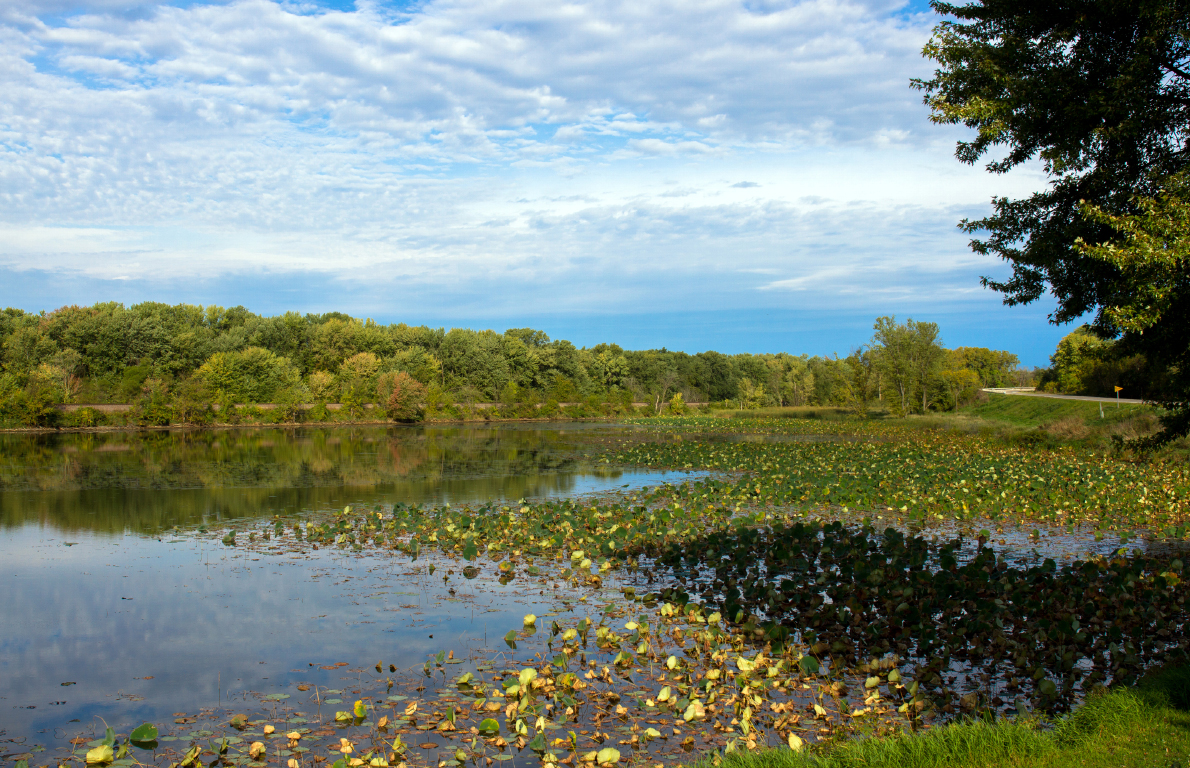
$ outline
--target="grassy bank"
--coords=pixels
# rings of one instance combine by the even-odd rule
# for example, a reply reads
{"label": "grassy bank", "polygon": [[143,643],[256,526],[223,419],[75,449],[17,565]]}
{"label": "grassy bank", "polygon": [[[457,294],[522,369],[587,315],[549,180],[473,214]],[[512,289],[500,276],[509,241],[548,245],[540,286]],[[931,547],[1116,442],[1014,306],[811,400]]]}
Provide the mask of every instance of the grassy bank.
{"label": "grassy bank", "polygon": [[964,415],[1029,427],[1037,427],[1072,418],[1087,422],[1103,422],[1107,424],[1116,424],[1141,416],[1151,415],[1156,411],[1152,406],[1137,404],[1112,404],[1089,401],[1015,395],[989,394],[987,401],[964,407],[961,411]]}
{"label": "grassy bank", "polygon": [[942,768],[950,766],[1024,768],[1158,768],[1182,768],[1190,762],[1190,668],[1181,667],[1152,674],[1134,689],[1118,689],[1097,695],[1047,730],[1036,720],[975,721],[949,724],[919,735],[846,741],[814,747],[801,752],[785,749],[707,757],[693,764],[691,768]]}

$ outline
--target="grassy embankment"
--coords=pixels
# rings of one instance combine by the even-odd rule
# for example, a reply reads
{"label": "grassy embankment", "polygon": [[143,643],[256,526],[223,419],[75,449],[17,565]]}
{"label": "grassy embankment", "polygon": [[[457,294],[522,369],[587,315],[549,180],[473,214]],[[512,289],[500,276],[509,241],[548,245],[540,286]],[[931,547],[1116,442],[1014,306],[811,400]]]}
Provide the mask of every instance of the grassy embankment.
{"label": "grassy embankment", "polygon": [[[1012,443],[1051,447],[1067,445],[1091,449],[1112,449],[1114,436],[1128,440],[1153,434],[1159,427],[1159,408],[1141,404],[1115,404],[1052,398],[991,394],[980,402],[962,407],[959,411],[910,416],[902,423],[914,427],[951,430],[1005,440]],[[850,409],[826,406],[799,407],[719,411],[715,415],[739,418],[787,418],[843,421],[857,418]],[[1170,456],[1190,453],[1190,442],[1184,437],[1167,448],[1165,453]],[[869,418],[882,420],[890,418],[885,410],[875,407],[869,410]]]}
{"label": "grassy embankment", "polygon": [[957,722],[917,735],[836,742],[802,752],[785,749],[707,757],[693,764],[691,768],[900,768],[942,768],[951,766],[994,768],[1183,768],[1190,763],[1190,666],[1156,672],[1134,689],[1116,689],[1096,696],[1047,730],[1035,719]]}

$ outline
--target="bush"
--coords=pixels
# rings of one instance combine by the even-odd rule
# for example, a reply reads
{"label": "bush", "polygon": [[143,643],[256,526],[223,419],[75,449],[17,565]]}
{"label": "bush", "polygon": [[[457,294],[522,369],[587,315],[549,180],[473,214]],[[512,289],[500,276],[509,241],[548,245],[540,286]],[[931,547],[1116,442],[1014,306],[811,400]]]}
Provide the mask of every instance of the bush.
{"label": "bush", "polygon": [[393,420],[403,422],[413,422],[421,419],[423,403],[427,394],[425,386],[406,373],[400,372],[392,380],[391,384],[392,388],[386,404],[386,414]]}
{"label": "bush", "polygon": [[32,427],[55,427],[59,425],[62,414],[57,407],[58,400],[57,393],[53,388],[44,382],[36,379],[31,379],[29,383],[17,397],[13,405],[15,414],[24,425]]}
{"label": "bush", "polygon": [[106,415],[102,412],[94,408],[88,406],[73,411],[67,412],[62,416],[62,422],[64,426],[78,428],[91,428],[103,425],[107,423]]}
{"label": "bush", "polygon": [[210,404],[210,394],[203,382],[197,378],[191,378],[180,383],[175,388],[172,400],[173,417],[178,423],[196,425],[209,424],[215,417]]}
{"label": "bush", "polygon": [[162,379],[147,379],[142,388],[142,395],[134,405],[133,410],[136,423],[141,426],[167,426],[172,422],[173,414],[168,385]]}
{"label": "bush", "polygon": [[301,422],[306,410],[302,407],[305,400],[305,395],[309,393],[303,388],[294,387],[287,389],[280,393],[275,402],[277,406],[275,409],[277,422]]}
{"label": "bush", "polygon": [[230,395],[223,393],[218,399],[216,404],[218,408],[216,417],[219,423],[228,424],[238,424],[241,419],[240,411],[237,405]]}

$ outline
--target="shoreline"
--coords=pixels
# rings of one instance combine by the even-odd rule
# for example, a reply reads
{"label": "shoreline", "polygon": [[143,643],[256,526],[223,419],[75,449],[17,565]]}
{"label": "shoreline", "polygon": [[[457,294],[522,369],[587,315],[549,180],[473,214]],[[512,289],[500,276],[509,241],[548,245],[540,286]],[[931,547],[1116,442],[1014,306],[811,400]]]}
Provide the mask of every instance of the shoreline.
{"label": "shoreline", "polygon": [[207,431],[238,429],[292,428],[303,427],[344,427],[367,426],[410,427],[433,425],[450,425],[484,423],[530,423],[615,421],[617,417],[604,416],[598,417],[531,418],[430,419],[414,422],[398,422],[390,420],[288,422],[229,424],[225,423],[203,424],[174,424],[162,426],[144,425],[105,425],[90,427],[28,427],[0,428],[0,434],[58,434],[136,432]]}

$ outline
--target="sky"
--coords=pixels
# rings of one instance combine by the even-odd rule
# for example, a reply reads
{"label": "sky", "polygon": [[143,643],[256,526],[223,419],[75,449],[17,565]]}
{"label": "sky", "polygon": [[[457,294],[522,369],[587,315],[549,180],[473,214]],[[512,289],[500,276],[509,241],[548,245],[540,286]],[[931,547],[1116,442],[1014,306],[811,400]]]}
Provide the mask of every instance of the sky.
{"label": "sky", "polygon": [[36,311],[109,300],[241,305],[260,313],[341,311],[386,322],[497,329],[530,326],[585,347],[607,340],[628,348],[844,354],[868,341],[878,315],[939,322],[946,346],[977,345],[1014,351],[1025,365],[1044,365],[1067,327],[1047,323],[1052,301],[1010,309],[979,277],[1005,277],[1009,265],[972,252],[957,222],[988,214],[992,196],[1021,197],[1046,186],[1035,164],[999,176],[955,161],[954,146],[966,129],[932,124],[911,79],[933,72],[920,52],[938,18],[919,0],[521,0],[145,2],[141,0],[3,0],[0,4],[0,304]]}

